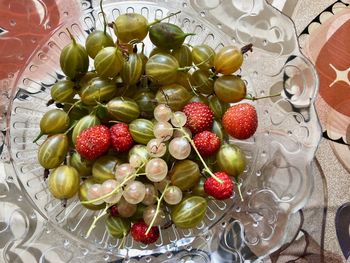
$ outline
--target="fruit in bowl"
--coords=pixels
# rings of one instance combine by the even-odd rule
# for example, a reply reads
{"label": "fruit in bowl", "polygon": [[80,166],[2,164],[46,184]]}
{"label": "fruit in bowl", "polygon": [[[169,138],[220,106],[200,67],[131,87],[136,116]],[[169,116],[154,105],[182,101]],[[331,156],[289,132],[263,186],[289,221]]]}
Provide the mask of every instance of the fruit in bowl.
{"label": "fruit in bowl", "polygon": [[[179,228],[195,228],[204,218],[210,199],[223,200],[230,199],[236,190],[242,200],[240,176],[246,167],[245,153],[237,146],[229,143],[228,136],[243,140],[254,136],[258,123],[257,113],[254,106],[241,100],[259,100],[247,95],[245,83],[236,72],[244,62],[243,55],[252,49],[252,44],[239,48],[227,45],[216,52],[207,43],[191,46],[183,43],[193,33],[186,33],[177,25],[162,21],[178,13],[150,23],[140,14],[121,14],[112,25],[117,38],[117,43],[111,42],[112,37],[106,32],[107,24],[104,12],[104,31],[93,31],[87,38],[84,46],[77,43],[73,34],[67,29],[72,42],[64,47],[60,55],[60,67],[66,76],[52,87],[48,105],[55,103],[57,108],[45,112],[40,123],[40,133],[34,143],[43,135],[48,135],[38,150],[38,159],[48,177],[49,190],[54,197],[65,202],[79,193],[79,200],[86,209],[103,210],[93,221],[87,233],[89,237],[99,220],[104,220],[109,235],[124,240],[129,233],[135,241],[147,244],[156,242],[159,236],[158,226],[163,227],[170,223]],[[148,36],[157,49],[148,56],[144,51],[144,39]],[[208,158],[213,158],[215,165],[208,166]],[[95,61],[89,66],[89,57]]]}
{"label": "fruit in bowl", "polygon": [[[121,27],[110,22],[105,34],[103,18],[89,24],[89,17],[97,18],[98,9],[88,8],[92,12],[82,14],[77,25],[69,21],[58,30],[32,60],[18,82],[20,88],[13,101],[9,124],[13,166],[22,184],[22,190],[26,191],[44,217],[50,220],[50,225],[82,243],[92,243],[97,247],[112,250],[123,255],[149,255],[159,249],[178,248],[191,243],[194,237],[203,238],[215,231],[226,225],[225,232],[230,229],[232,219],[242,222],[247,243],[261,255],[278,247],[283,237],[277,232],[266,242],[253,243],[267,235],[261,235],[276,227],[281,228],[288,224],[280,221],[284,214],[290,214],[303,205],[312,184],[309,169],[300,175],[293,173],[293,179],[289,180],[284,172],[283,156],[290,166],[298,166],[295,171],[302,171],[309,163],[317,136],[308,136],[304,142],[302,126],[315,135],[312,99],[311,93],[295,93],[295,84],[300,84],[298,73],[290,69],[299,67],[309,70],[300,59],[302,55],[295,49],[287,51],[294,44],[283,38],[293,31],[280,25],[282,42],[265,42],[252,26],[242,29],[242,25],[261,25],[245,19],[266,19],[272,16],[282,20],[278,14],[261,1],[263,8],[258,16],[242,10],[239,1],[232,1],[229,17],[242,23],[236,23],[235,32],[216,22],[210,10],[195,7],[203,1],[165,2],[139,1],[123,1],[116,3],[105,0],[107,22],[127,21],[130,31],[139,18],[142,25],[136,38],[129,33],[118,36],[112,31]],[[185,41],[180,48],[167,50],[154,46],[147,34],[148,30],[167,14],[172,15],[162,22],[179,26],[166,26],[172,33],[177,31]],[[59,65],[61,51],[67,46],[71,48],[64,55],[72,54],[72,48],[79,51],[78,59],[85,54],[78,45],[85,49],[89,57],[89,68],[75,71],[76,63],[63,65],[72,79],[67,78]],[[54,173],[58,161],[61,166],[72,166],[78,171],[80,187],[77,196],[63,195],[65,191],[76,195],[76,187],[69,187],[55,198],[61,177],[76,186],[74,169],[60,169]],[[269,216],[258,217],[254,216],[262,206],[270,208],[277,221],[267,221],[262,229],[254,227]],[[254,100],[253,94],[268,95],[285,90],[280,98],[249,102],[252,107],[245,114],[247,99]],[[145,235],[150,226],[151,237],[158,236],[152,229],[158,228],[159,236],[155,243],[142,242],[138,233]],[[50,114],[44,119],[42,128],[39,121],[48,110],[59,110],[61,114],[53,113],[53,132],[47,124]],[[40,167],[37,157],[37,147],[44,149],[49,158],[42,156],[40,161],[48,168]],[[42,173],[56,183],[53,194],[47,189],[49,180],[43,182]],[[134,242],[130,227],[139,222],[135,237],[141,242]],[[279,198],[276,205],[267,198],[260,198],[264,194]],[[284,48],[280,56],[273,57],[277,44]],[[40,127],[45,136],[32,143]],[[297,151],[292,142],[310,146]],[[303,183],[298,185],[298,192],[293,192],[299,177]],[[245,139],[253,134],[259,120],[259,130],[251,138]],[[242,195],[244,202],[240,201],[239,190],[243,182]],[[248,52],[251,48],[250,42],[254,42],[254,53]],[[57,145],[54,152],[49,147],[52,143]],[[46,52],[48,60],[43,60],[42,52]],[[275,167],[282,157],[282,167]],[[305,122],[301,122],[298,114],[302,114]],[[110,46],[98,57],[98,52]],[[315,89],[314,82],[307,91]],[[95,135],[99,129],[104,136]],[[244,38],[243,32],[253,38]],[[289,162],[301,156],[298,162]],[[94,147],[95,140],[102,143]],[[280,115],[287,116],[280,122]],[[80,135],[80,147],[76,146]],[[287,213],[285,204],[290,205]]]}

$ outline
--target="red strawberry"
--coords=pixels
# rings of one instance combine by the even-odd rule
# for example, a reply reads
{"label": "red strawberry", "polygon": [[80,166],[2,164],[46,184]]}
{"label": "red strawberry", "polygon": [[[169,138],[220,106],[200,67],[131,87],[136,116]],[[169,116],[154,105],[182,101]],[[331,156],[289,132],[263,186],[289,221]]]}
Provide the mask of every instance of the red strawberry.
{"label": "red strawberry", "polygon": [[150,244],[156,242],[156,241],[159,237],[159,232],[158,227],[155,226],[151,227],[151,228],[148,234],[146,236],[146,232],[148,228],[148,225],[142,220],[140,220],[132,225],[131,230],[131,234],[134,240],[140,242],[141,242],[144,244]]}
{"label": "red strawberry", "polygon": [[112,148],[118,152],[120,153],[125,152],[127,152],[133,146],[134,142],[132,137],[129,131],[129,128],[127,124],[123,123],[119,123],[114,125],[110,128],[111,136],[111,138]]}
{"label": "red strawberry", "polygon": [[213,197],[218,200],[223,200],[227,199],[231,197],[233,193],[233,183],[229,177],[225,172],[217,172],[216,171],[215,176],[219,178],[224,182],[222,183],[218,182],[217,180],[212,177],[210,177],[205,181],[204,186],[204,191],[209,195]]}
{"label": "red strawberry", "polygon": [[89,128],[83,131],[77,138],[76,145],[76,149],[80,155],[84,158],[88,160],[93,160],[107,152],[110,146],[111,138],[109,128],[103,125],[97,125]]}
{"label": "red strawberry", "polygon": [[249,104],[245,103],[241,103],[233,106],[228,109],[224,114],[222,120],[222,124],[226,132],[233,137],[239,139],[246,139],[250,137],[254,134],[256,130],[258,125],[258,121],[257,114],[255,107]]}
{"label": "red strawberry", "polygon": [[206,130],[210,130],[212,128],[214,115],[213,111],[205,104],[201,102],[191,102],[184,107],[182,111],[184,112],[187,118],[186,126],[190,129],[193,134],[195,134]]}
{"label": "red strawberry", "polygon": [[193,139],[195,145],[200,154],[204,157],[210,156],[214,154],[219,150],[221,142],[219,138],[215,133],[208,131],[203,131],[203,132],[196,134],[194,138]]}

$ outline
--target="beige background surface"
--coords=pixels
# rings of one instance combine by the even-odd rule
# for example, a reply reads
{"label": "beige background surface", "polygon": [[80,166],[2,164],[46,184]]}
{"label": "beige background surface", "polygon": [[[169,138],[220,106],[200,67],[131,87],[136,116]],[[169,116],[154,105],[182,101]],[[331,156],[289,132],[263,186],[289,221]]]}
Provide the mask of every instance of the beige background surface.
{"label": "beige background surface", "polygon": [[[336,236],[334,223],[335,215],[337,208],[350,200],[350,195],[349,191],[350,187],[349,173],[344,168],[334,154],[329,142],[322,138],[316,157],[319,161],[327,180],[328,192],[328,214],[326,224],[325,245],[325,249],[328,250],[342,254],[340,250]],[[293,15],[293,19],[295,23],[298,34],[312,21],[314,17],[335,1],[325,1],[304,0],[299,2],[299,4]],[[302,48],[307,40],[302,38],[300,44]],[[318,111],[322,109],[321,105],[318,104]],[[321,114],[327,114],[325,111]]]}
{"label": "beige background surface", "polygon": [[[336,253],[342,255],[338,243],[336,236],[334,223],[336,210],[341,205],[350,201],[350,178],[349,173],[338,160],[331,147],[329,141],[322,139],[318,150],[316,156],[327,179],[328,195],[328,212],[326,224],[325,243],[325,249]],[[296,27],[297,33],[300,34],[309,23],[326,8],[336,1],[332,0],[324,0],[320,1],[312,0],[300,0],[294,10],[290,9],[283,10],[292,15],[292,17]],[[323,109],[322,105],[318,100],[317,104],[318,114],[327,114]],[[305,36],[300,39],[300,45],[302,49],[308,39]],[[326,15],[320,19],[325,20],[329,17]],[[296,2],[293,0],[286,0],[289,2]]]}

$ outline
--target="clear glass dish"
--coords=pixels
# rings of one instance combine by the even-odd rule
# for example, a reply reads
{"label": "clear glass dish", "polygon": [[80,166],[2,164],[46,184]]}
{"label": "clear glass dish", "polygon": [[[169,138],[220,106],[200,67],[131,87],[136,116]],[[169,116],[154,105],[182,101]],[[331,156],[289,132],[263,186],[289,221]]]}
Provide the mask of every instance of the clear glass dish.
{"label": "clear glass dish", "polygon": [[[38,133],[40,117],[48,109],[45,103],[49,100],[50,88],[63,75],[59,66],[59,51],[69,42],[66,27],[77,37],[78,42],[84,43],[87,34],[96,28],[101,29],[103,25],[102,18],[97,1],[87,1],[81,0],[81,16],[75,20],[65,20],[47,42],[41,44],[40,48],[34,52],[17,78],[9,107],[7,121],[8,128],[7,141],[12,166],[7,169],[13,169],[23,194],[39,214],[49,221],[52,226],[68,240],[72,240],[81,246],[106,251],[124,257],[130,257],[159,254],[155,262],[171,257],[167,254],[185,248],[190,251],[196,248],[197,241],[201,239],[208,243],[215,262],[222,262],[224,256],[217,251],[224,241],[231,256],[230,260],[256,260],[278,249],[293,233],[293,215],[306,204],[313,187],[313,177],[311,162],[320,139],[321,131],[313,103],[318,90],[318,78],[312,65],[300,52],[294,27],[292,21],[262,0],[243,1],[239,0],[195,0],[173,1],[162,0],[146,1],[120,1],[104,0],[104,7],[108,21],[113,21],[120,13],[131,12],[141,13],[151,21],[177,11],[182,10],[180,14],[170,18],[171,22],[179,25],[187,32],[195,32],[195,36],[188,37],[186,42],[192,45],[206,43],[217,49],[225,45],[234,44],[240,47],[251,42],[254,46],[253,54],[248,55],[239,74],[246,81],[248,92],[256,96],[264,96],[281,92],[283,96],[253,102],[258,109],[259,123],[258,130],[254,137],[246,141],[231,141],[243,149],[248,161],[248,166],[242,178],[244,203],[236,195],[228,201],[210,201],[205,220],[197,228],[185,231],[177,229],[173,226],[167,229],[161,229],[161,237],[155,245],[146,246],[128,239],[124,248],[119,249],[118,241],[109,237],[103,223],[99,223],[90,238],[84,238],[95,213],[82,207],[77,199],[70,200],[65,208],[50,195],[43,177],[43,170],[37,162],[37,146],[31,142]],[[146,40],[146,54],[152,49],[152,44]]]}

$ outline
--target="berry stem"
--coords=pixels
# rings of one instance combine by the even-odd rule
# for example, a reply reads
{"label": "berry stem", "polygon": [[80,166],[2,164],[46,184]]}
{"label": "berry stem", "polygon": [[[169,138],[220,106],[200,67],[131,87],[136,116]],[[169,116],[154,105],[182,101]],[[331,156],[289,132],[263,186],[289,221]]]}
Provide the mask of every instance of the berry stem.
{"label": "berry stem", "polygon": [[107,21],[106,20],[105,14],[103,10],[103,0],[100,0],[100,7],[104,22],[104,31],[103,31],[106,36]]}
{"label": "berry stem", "polygon": [[242,183],[241,181],[240,183],[238,176],[235,176],[237,177],[233,177],[235,178],[235,182],[237,186],[238,192],[241,200],[243,203],[244,199],[241,191]]}
{"label": "berry stem", "polygon": [[[183,127],[179,127],[178,129],[180,129],[184,135],[183,136],[189,141],[196,153],[202,163],[204,167],[204,170],[212,177],[218,182],[221,184],[224,182],[214,174],[207,165],[206,163],[199,152],[193,141],[190,137],[186,132]],[[173,116],[177,119],[177,118],[174,114]],[[179,122],[178,119],[177,122]]]}
{"label": "berry stem", "polygon": [[191,83],[189,78],[187,78],[188,83],[193,93],[197,96],[198,96],[198,94],[195,87],[193,87]]}
{"label": "berry stem", "polygon": [[113,22],[111,22],[107,24],[109,28],[114,28],[115,23]]}
{"label": "berry stem", "polygon": [[100,107],[107,108],[107,105],[103,104],[100,102],[96,100],[97,101],[95,101],[97,105],[93,108],[95,108]]}
{"label": "berry stem", "polygon": [[62,207],[66,208],[67,204],[67,199],[65,198],[61,200],[61,203]]}
{"label": "berry stem", "polygon": [[55,101],[52,99],[50,99],[46,104],[46,106],[48,106],[52,105]]}
{"label": "berry stem", "polygon": [[196,153],[202,163],[204,167],[204,170],[212,177],[218,182],[221,184],[224,182],[214,174],[207,165],[206,163],[199,152],[195,145],[193,141],[184,130],[183,128],[182,130],[184,134],[184,137],[189,141]]}
{"label": "berry stem", "polygon": [[74,130],[74,128],[78,122],[77,120],[75,121],[74,122],[64,133],[66,136],[73,128]]}
{"label": "berry stem", "polygon": [[[140,40],[138,39],[133,39],[129,41],[128,44],[133,45],[140,43],[144,43]],[[134,52],[132,53],[136,53],[138,52]]]}
{"label": "berry stem", "polygon": [[121,249],[125,244],[127,233],[124,232],[123,235],[123,237],[119,246],[118,245],[118,249]]}
{"label": "berry stem", "polygon": [[133,45],[133,51],[132,49],[133,54],[137,54],[138,50],[138,49],[136,44]]}
{"label": "berry stem", "polygon": [[[95,202],[100,201],[114,194],[120,190],[129,180],[141,174],[137,174],[137,171],[141,168],[137,168],[139,169],[129,176],[117,187],[111,192],[105,195],[98,198],[92,200],[80,202],[83,204],[91,204]],[[112,204],[106,203],[106,207],[105,208],[99,215],[94,217],[94,220],[89,229],[86,237],[89,237],[92,231],[96,226],[97,221],[103,217],[107,212],[110,207],[114,205],[115,204]]]}
{"label": "berry stem", "polygon": [[49,169],[45,169],[44,172],[44,180],[45,182],[48,177],[50,173]]}
{"label": "berry stem", "polygon": [[186,67],[181,67],[176,70],[182,72],[188,72],[191,68],[192,70],[193,66],[188,66]]}
{"label": "berry stem", "polygon": [[248,52],[248,51],[252,52],[253,51],[252,46],[253,48],[253,44],[251,43],[247,45],[246,45],[241,48],[241,53],[244,54]]}
{"label": "berry stem", "polygon": [[109,209],[110,205],[108,204],[106,204],[106,206],[102,212],[97,216],[94,216],[94,220],[91,225],[86,235],[86,237],[87,239],[90,235],[92,231],[96,226],[97,221],[103,217],[103,216],[107,214],[107,210]]}
{"label": "berry stem", "polygon": [[96,202],[102,201],[102,200],[107,198],[118,192],[127,182],[133,178],[138,176],[142,174],[137,174],[137,172],[142,166],[136,171],[136,172],[130,175],[124,179],[121,184],[117,186],[114,190],[107,194],[103,196],[99,197],[98,198],[86,201],[83,201],[80,203],[85,204],[92,204]]}
{"label": "berry stem", "polygon": [[75,39],[68,28],[66,28],[67,32],[68,32],[69,36],[73,42],[74,46],[76,44],[76,40]]}
{"label": "berry stem", "polygon": [[[65,102],[64,105],[71,105],[78,106],[74,104],[77,102],[79,102],[77,101],[74,103]],[[78,108],[83,108],[89,110],[90,108],[86,106],[82,105],[77,105],[80,107]],[[80,103],[82,101],[80,100],[79,100]],[[58,104],[57,102],[56,104]]]}
{"label": "berry stem", "polygon": [[111,120],[107,122],[111,123],[115,123],[120,124],[118,123],[122,123],[124,122]]}
{"label": "berry stem", "polygon": [[73,104],[72,105],[67,112],[67,116],[71,111],[72,109],[78,105],[81,101],[82,100],[79,100],[77,101]]}
{"label": "berry stem", "polygon": [[90,115],[96,115],[99,108],[107,108],[107,105],[103,104],[96,100],[96,103],[97,105],[93,107],[92,112],[91,110]]}
{"label": "berry stem", "polygon": [[145,45],[142,41],[142,44],[141,53],[144,54],[144,51]]}
{"label": "berry stem", "polygon": [[35,143],[45,134],[40,131],[39,135],[33,140],[33,143]]}
{"label": "berry stem", "polygon": [[148,24],[148,27],[150,27],[158,23],[162,22],[162,21],[178,14],[182,12],[181,11],[177,11],[179,12],[169,14],[169,15],[161,19],[156,19],[152,22]]}
{"label": "berry stem", "polygon": [[209,58],[210,60],[213,56],[213,54],[211,54],[207,59],[197,64],[194,65],[197,67],[198,67],[202,65],[208,61],[209,61]]}
{"label": "berry stem", "polygon": [[183,35],[187,37],[188,36],[193,36],[197,34],[194,33],[186,33]]}
{"label": "berry stem", "polygon": [[161,201],[162,201],[167,190],[169,185],[169,183],[167,183],[166,187],[165,187],[161,196],[159,197],[161,198],[157,198],[157,203],[156,212],[153,217],[151,222],[147,230],[146,231],[146,235],[147,235],[153,226],[153,225],[158,214],[160,209]]}
{"label": "berry stem", "polygon": [[259,97],[255,97],[250,94],[249,93],[247,97],[245,97],[245,99],[254,101],[262,99],[271,98],[281,96],[281,93],[279,93],[275,94],[266,96]]}
{"label": "berry stem", "polygon": [[210,75],[208,79],[211,80],[215,81],[218,77],[216,71],[215,67],[212,67],[211,69],[212,73]]}

